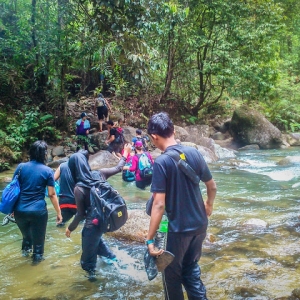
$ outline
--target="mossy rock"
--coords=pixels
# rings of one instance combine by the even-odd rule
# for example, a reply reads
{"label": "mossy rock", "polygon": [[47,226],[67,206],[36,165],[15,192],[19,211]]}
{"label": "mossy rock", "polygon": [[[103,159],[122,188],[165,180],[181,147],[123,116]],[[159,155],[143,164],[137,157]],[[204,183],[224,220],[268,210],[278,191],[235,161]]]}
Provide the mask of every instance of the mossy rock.
{"label": "mossy rock", "polygon": [[271,123],[261,114],[257,110],[250,109],[246,106],[242,106],[235,110],[233,114],[232,120],[230,126],[230,132],[234,139],[234,141],[242,147],[243,146],[253,144],[257,144],[262,149],[270,149],[279,148],[283,144],[281,131]]}

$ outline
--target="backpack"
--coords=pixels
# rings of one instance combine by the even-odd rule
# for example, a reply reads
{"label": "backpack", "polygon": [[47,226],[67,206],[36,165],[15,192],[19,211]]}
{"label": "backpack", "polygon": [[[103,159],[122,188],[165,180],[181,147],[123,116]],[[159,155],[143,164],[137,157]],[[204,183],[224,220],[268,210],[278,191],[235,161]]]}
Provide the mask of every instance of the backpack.
{"label": "backpack", "polygon": [[0,204],[0,211],[5,214],[10,214],[14,211],[14,207],[19,198],[20,192],[20,184],[18,179],[20,175],[23,165],[22,163],[21,165],[18,172],[14,177],[12,181],[5,187],[2,193],[2,200]]}
{"label": "backpack", "polygon": [[146,142],[148,141],[146,137],[142,136],[144,137],[136,137],[136,141],[141,141],[143,144],[143,150],[145,151],[149,150],[148,149]]}
{"label": "backpack", "polygon": [[146,153],[142,153],[137,155],[139,159],[138,164],[138,168],[140,171],[140,175],[142,179],[145,179],[152,178],[153,170],[152,162],[150,160],[147,154]]}
{"label": "backpack", "polygon": [[120,128],[116,128],[115,135],[115,142],[120,144],[124,144],[125,143],[125,139],[123,133],[123,129],[119,127]]}
{"label": "backpack", "polygon": [[[130,182],[136,181],[135,180],[135,173],[128,170],[123,170],[122,175],[122,177],[123,181]],[[131,166],[131,164],[127,164],[129,163],[125,164],[125,166]]]}
{"label": "backpack", "polygon": [[92,187],[90,191],[90,208],[87,217],[87,223],[91,224],[100,228],[103,233],[116,231],[125,224],[128,218],[127,207],[125,201],[119,193],[106,181],[98,181],[95,186]]}
{"label": "backpack", "polygon": [[98,107],[102,107],[106,106],[105,99],[101,97],[98,97],[97,99]]}

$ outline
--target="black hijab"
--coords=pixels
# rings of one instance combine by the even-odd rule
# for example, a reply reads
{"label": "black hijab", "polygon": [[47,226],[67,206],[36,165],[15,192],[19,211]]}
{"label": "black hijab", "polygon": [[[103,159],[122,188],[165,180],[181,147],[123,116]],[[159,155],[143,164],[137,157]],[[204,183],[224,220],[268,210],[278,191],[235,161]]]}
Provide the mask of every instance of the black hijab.
{"label": "black hijab", "polygon": [[90,188],[96,184],[99,179],[95,178],[93,175],[88,162],[88,151],[79,151],[81,152],[74,153],[70,158],[68,164],[70,170],[75,183],[77,186],[81,186],[85,187]]}

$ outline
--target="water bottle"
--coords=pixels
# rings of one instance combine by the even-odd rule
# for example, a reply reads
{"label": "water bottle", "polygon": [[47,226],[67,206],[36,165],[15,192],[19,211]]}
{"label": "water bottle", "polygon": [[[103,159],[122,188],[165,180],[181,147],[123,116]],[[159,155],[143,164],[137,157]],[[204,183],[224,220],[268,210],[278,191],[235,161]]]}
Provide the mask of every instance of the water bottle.
{"label": "water bottle", "polygon": [[160,223],[158,231],[163,233],[167,233],[168,231],[168,219],[166,215],[164,215],[163,214],[162,219]]}
{"label": "water bottle", "polygon": [[163,215],[158,229],[156,233],[155,242],[155,246],[159,249],[166,249],[167,236],[168,228],[168,219],[166,215]]}

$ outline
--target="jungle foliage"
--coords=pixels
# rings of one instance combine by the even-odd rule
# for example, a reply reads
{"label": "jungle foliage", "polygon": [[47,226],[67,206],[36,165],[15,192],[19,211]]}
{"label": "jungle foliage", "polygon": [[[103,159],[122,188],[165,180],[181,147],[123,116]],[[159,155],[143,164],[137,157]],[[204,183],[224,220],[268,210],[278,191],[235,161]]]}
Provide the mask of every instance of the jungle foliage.
{"label": "jungle foliage", "polygon": [[[158,96],[161,107],[176,106],[184,117],[195,122],[201,113],[217,109],[219,104],[233,99],[262,107],[271,121],[277,124],[281,129],[298,130],[300,126],[299,108],[300,58],[300,4],[298,0],[168,0],[2,0],[0,4],[0,111],[9,115],[17,110],[20,116],[7,119],[2,132],[10,132],[6,144],[17,138],[16,148],[29,141],[26,136],[18,137],[17,127],[23,126],[35,107],[39,107],[38,116],[46,117],[47,123],[38,124],[39,132],[27,131],[28,135],[54,134],[53,126],[64,125],[67,115],[66,104],[69,99],[83,95],[90,95],[96,90],[124,99],[130,96],[146,99]],[[56,117],[47,119],[48,113]]]}

